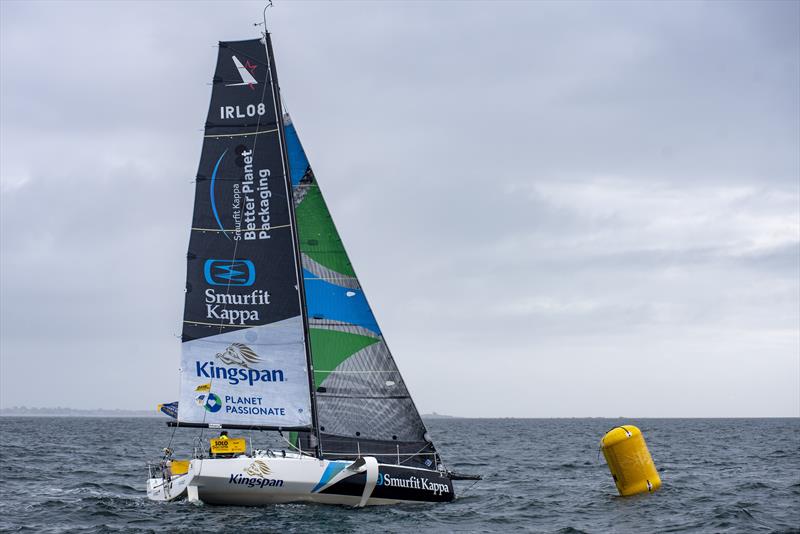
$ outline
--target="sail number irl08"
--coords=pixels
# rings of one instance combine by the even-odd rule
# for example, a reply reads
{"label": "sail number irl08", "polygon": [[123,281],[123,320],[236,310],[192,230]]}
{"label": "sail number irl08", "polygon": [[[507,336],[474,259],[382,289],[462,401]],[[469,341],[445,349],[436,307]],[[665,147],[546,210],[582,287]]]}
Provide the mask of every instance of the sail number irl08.
{"label": "sail number irl08", "polygon": [[264,103],[260,103],[257,105],[251,104],[241,107],[239,105],[233,106],[220,106],[220,118],[225,119],[244,118],[248,117],[261,116],[266,113],[266,108]]}

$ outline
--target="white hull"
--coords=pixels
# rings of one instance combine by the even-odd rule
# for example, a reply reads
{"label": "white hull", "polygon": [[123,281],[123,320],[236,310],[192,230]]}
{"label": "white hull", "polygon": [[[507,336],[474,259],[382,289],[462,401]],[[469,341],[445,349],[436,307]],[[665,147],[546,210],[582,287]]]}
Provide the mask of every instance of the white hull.
{"label": "white hull", "polygon": [[285,457],[258,456],[223,459],[195,459],[191,461],[188,472],[165,481],[161,478],[150,478],[147,485],[148,497],[153,500],[168,501],[186,497],[190,501],[210,504],[254,506],[294,502],[307,502],[356,506],[384,505],[406,502],[447,502],[454,498],[452,483],[445,475],[436,471],[393,465],[379,464],[374,457],[365,457],[355,461],[331,461],[296,455]]}

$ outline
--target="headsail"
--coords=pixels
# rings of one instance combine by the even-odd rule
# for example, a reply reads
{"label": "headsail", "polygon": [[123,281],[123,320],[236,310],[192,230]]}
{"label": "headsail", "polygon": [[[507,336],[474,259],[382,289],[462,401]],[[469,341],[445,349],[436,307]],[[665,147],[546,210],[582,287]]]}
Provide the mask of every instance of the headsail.
{"label": "headsail", "polygon": [[[401,462],[432,466],[435,460],[435,449],[394,361],[348,257],[334,224],[294,126],[288,118],[284,118],[304,278],[305,292],[314,370],[314,377],[322,453],[326,456],[345,458],[372,454],[382,461],[395,462],[398,454]],[[309,434],[300,434],[301,439],[307,439]]]}
{"label": "headsail", "polygon": [[212,93],[196,185],[194,213],[188,254],[181,369],[181,389],[178,418],[181,423],[209,423],[302,429],[312,427],[310,386],[295,242],[285,165],[277,91],[270,82],[276,77],[263,40],[220,42]]}

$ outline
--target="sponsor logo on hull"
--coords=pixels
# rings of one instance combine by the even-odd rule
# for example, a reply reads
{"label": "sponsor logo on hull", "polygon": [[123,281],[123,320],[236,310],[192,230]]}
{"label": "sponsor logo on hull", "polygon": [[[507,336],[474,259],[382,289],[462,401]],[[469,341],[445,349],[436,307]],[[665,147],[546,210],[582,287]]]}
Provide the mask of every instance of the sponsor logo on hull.
{"label": "sponsor logo on hull", "polygon": [[446,493],[450,493],[449,485],[436,482],[431,482],[428,478],[424,477],[411,476],[407,478],[400,477],[386,473],[379,473],[376,486],[380,486],[429,491],[438,496]]}
{"label": "sponsor logo on hull", "polygon": [[279,479],[268,478],[271,474],[271,470],[265,461],[261,460],[255,460],[242,471],[249,476],[245,476],[241,474],[231,474],[229,478],[228,484],[243,485],[251,488],[256,487],[262,488],[267,487],[282,487],[285,480]]}
{"label": "sponsor logo on hull", "polygon": [[250,476],[264,478],[270,475],[271,471],[268,465],[265,461],[261,460],[254,460],[249,467],[245,468],[243,471]]}

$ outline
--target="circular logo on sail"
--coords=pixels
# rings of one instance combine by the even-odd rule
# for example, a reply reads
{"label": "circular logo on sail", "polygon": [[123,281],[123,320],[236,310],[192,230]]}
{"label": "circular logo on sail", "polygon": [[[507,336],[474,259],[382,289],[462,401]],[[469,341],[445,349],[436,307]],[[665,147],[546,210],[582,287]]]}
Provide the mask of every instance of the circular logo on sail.
{"label": "circular logo on sail", "polygon": [[198,396],[196,400],[197,404],[203,406],[205,410],[209,412],[214,413],[218,412],[222,407],[222,402],[219,396],[213,393],[209,392],[208,395],[202,394]]}

